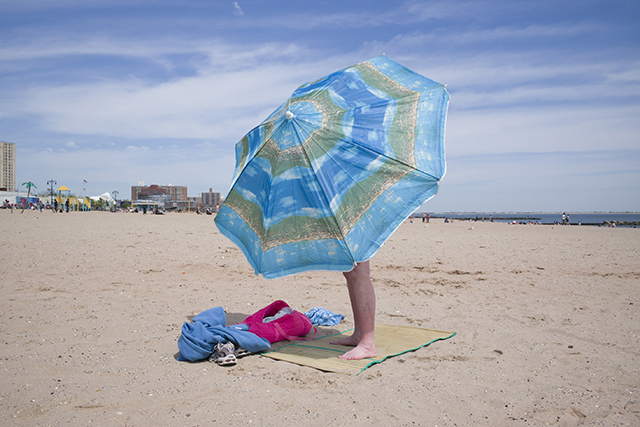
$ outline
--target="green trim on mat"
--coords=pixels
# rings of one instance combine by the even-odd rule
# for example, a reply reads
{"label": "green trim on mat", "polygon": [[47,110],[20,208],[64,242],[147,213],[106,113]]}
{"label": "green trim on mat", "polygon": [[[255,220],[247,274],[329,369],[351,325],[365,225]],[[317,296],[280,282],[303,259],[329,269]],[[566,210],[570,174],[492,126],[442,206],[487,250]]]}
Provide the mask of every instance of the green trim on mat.
{"label": "green trim on mat", "polygon": [[[434,342],[441,340],[445,340],[450,338],[457,334],[454,331],[452,334],[446,337],[437,338],[425,344],[412,349],[408,349],[399,353],[389,355],[379,360],[375,359],[361,370],[357,375],[358,375],[367,369],[375,364],[384,362],[387,358],[398,356],[408,352],[417,350],[421,348],[429,345]],[[370,357],[366,359],[371,359]]]}
{"label": "green trim on mat", "polygon": [[[367,359],[372,361],[359,371],[356,375],[358,375],[370,367],[376,364],[381,363],[391,357],[395,357],[427,346],[437,341],[449,339],[457,334],[454,331],[451,335],[444,337],[437,338],[431,341],[417,347],[408,349],[400,352],[388,355],[381,359],[367,358],[363,359]],[[283,346],[264,354],[268,354],[276,352],[290,346],[313,348],[321,350],[332,351],[340,353],[344,351],[342,350],[334,349],[323,347],[308,345],[300,341],[294,341],[289,344]],[[341,332],[334,334],[318,337],[309,341],[313,342],[324,338],[341,335],[353,330],[355,328],[351,328]]]}

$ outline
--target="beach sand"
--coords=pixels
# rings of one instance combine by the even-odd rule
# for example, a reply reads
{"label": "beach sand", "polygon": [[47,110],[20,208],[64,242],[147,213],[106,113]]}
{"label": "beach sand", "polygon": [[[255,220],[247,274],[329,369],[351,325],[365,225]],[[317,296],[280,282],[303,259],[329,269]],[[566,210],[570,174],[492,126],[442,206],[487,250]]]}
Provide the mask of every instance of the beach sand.
{"label": "beach sand", "polygon": [[640,229],[457,222],[446,224],[440,220],[405,222],[371,261],[372,276],[377,295],[377,322],[458,332],[454,337],[377,364],[358,375],[328,373],[255,355],[240,359],[235,367],[222,367],[209,362],[187,363],[175,360],[181,325],[203,310],[217,306],[225,307],[231,325],[275,300],[283,299],[300,312],[319,306],[347,316],[341,325],[320,329],[323,336],[354,327],[346,287],[340,272],[311,272],[275,280],[256,277],[240,250],[218,232],[212,216],[172,213],[161,216],[97,212],[61,214],[0,210],[1,339],[0,424],[4,426],[133,425],[137,426],[282,425],[504,426],[640,425],[640,320],[638,315],[640,276]]}

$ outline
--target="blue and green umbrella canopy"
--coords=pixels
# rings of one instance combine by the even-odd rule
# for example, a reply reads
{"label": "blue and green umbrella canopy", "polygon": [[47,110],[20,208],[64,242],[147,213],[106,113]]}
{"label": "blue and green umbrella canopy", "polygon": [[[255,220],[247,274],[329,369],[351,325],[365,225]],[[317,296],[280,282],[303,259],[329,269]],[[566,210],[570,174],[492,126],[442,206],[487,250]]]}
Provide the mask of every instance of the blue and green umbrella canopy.
{"label": "blue and green umbrella canopy", "polygon": [[444,86],[420,75],[382,55],[301,86],[261,124],[249,132],[236,146],[236,166],[230,191],[215,220],[221,232],[239,246],[256,272],[274,278],[310,270],[350,271],[356,263],[370,259],[404,220],[423,203],[437,193],[439,181],[445,174],[444,133],[449,96]]}

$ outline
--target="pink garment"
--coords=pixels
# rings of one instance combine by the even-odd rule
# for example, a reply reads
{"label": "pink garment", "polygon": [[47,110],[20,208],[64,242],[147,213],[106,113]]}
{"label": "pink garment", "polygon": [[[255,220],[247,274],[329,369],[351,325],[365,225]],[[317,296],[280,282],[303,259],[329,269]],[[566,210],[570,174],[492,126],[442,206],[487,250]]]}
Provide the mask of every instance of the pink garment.
{"label": "pink garment", "polygon": [[311,321],[302,313],[294,310],[289,314],[285,314],[264,324],[265,317],[273,317],[284,308],[290,307],[287,303],[281,300],[277,300],[266,307],[247,317],[242,323],[249,325],[249,331],[260,337],[267,339],[270,343],[274,343],[284,340],[299,340],[310,332],[312,327]]}

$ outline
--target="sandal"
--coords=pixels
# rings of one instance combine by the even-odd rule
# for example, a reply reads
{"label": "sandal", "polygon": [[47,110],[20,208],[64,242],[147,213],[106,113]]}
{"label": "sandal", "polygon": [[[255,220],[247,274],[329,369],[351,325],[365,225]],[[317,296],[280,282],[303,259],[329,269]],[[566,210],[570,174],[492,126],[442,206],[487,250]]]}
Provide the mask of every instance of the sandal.
{"label": "sandal", "polygon": [[221,366],[227,366],[236,364],[235,348],[233,343],[229,342],[224,344],[220,343],[216,344],[214,351],[209,358],[209,362],[214,362]]}
{"label": "sandal", "polygon": [[238,358],[239,358],[252,354],[250,351],[246,350],[241,347],[237,347],[235,350],[234,355]]}

